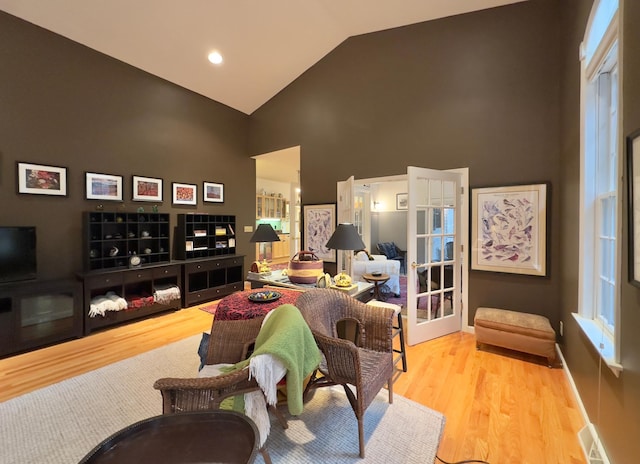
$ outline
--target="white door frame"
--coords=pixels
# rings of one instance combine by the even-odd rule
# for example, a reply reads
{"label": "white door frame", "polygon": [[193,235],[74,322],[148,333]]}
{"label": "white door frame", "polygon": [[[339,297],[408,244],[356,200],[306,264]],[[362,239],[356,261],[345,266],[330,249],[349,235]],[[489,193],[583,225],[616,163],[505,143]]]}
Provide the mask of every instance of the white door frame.
{"label": "white door frame", "polygon": [[[469,236],[469,213],[470,209],[469,182],[469,167],[446,170],[445,171],[455,172],[461,174],[461,183],[462,191],[460,197],[460,238],[462,250],[460,254],[461,266],[461,278],[462,282],[461,291],[462,316],[461,331],[473,333],[473,326],[468,323],[469,254],[468,250]],[[398,175],[360,179],[354,179],[355,185],[362,185],[389,182],[408,181],[408,177],[406,174]],[[341,210],[340,206],[341,200],[340,195],[338,195],[338,211]],[[353,204],[352,198],[348,203]]]}

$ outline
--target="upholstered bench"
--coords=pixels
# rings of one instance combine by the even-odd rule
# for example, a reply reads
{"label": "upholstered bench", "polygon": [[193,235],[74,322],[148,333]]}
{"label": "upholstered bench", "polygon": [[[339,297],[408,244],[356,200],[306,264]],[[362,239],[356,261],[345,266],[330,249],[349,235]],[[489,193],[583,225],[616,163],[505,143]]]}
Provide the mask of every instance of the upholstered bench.
{"label": "upholstered bench", "polygon": [[477,349],[482,344],[492,345],[540,356],[547,357],[549,367],[554,366],[556,359],[556,352],[555,348],[556,334],[549,321],[546,317],[539,315],[495,308],[481,307],[476,310],[474,321]]}

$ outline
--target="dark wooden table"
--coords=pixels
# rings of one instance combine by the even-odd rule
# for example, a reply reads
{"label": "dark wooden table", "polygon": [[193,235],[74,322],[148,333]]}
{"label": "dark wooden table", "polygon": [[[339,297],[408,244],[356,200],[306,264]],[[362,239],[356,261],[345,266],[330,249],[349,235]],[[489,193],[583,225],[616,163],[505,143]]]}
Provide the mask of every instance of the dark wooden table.
{"label": "dark wooden table", "polygon": [[254,462],[259,446],[259,434],[255,425],[245,415],[232,411],[217,410],[213,411],[179,413],[157,416],[137,422],[113,434],[98,445],[81,460],[79,464],[136,463],[154,463],[175,464],[198,463],[215,463],[246,464]]}
{"label": "dark wooden table", "polygon": [[380,293],[380,287],[386,283],[391,277],[387,274],[383,273],[379,275],[374,275],[370,273],[366,273],[361,276],[368,282],[374,284],[374,298],[381,301],[386,301],[387,297]]}

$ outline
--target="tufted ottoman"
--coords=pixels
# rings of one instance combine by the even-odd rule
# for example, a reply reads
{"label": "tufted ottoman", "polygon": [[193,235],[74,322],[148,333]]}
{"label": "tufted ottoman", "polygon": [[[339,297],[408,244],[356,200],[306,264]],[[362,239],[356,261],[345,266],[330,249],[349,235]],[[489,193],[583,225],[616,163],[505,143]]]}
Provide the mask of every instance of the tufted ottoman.
{"label": "tufted ottoman", "polygon": [[546,357],[550,368],[556,362],[556,352],[555,348],[556,334],[549,321],[546,317],[539,315],[495,308],[481,307],[476,310],[474,321],[477,348],[482,344],[488,344],[531,354]]}

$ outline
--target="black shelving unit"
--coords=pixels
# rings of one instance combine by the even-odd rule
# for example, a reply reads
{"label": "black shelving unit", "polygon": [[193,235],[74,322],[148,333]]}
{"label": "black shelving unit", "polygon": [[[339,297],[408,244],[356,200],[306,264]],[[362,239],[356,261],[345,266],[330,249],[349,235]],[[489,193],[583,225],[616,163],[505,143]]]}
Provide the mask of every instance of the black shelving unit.
{"label": "black shelving unit", "polygon": [[237,291],[244,290],[244,275],[243,268],[244,256],[199,258],[183,264],[183,306],[186,307],[223,297]]}
{"label": "black shelving unit", "polygon": [[214,215],[194,213],[177,215],[178,223],[174,239],[175,250],[174,255],[175,259],[186,260],[230,255],[234,255],[236,250],[236,240],[235,235],[236,225],[235,216],[229,215]]}
{"label": "black shelving unit", "polygon": [[[142,297],[148,297],[154,294],[155,288],[174,285],[182,289],[182,264],[176,263],[161,263],[157,264],[151,264],[144,268],[120,270],[116,269],[112,270],[91,271],[79,276],[83,280],[84,290],[84,334],[86,335],[96,330],[135,320],[139,320],[160,312],[180,309],[182,305],[181,298],[164,303],[153,302],[139,307],[132,306],[131,302]],[[91,302],[94,297],[105,295],[110,292],[124,299],[130,304],[127,309],[119,311],[109,311],[104,314],[91,317],[89,313]]]}
{"label": "black shelving unit", "polygon": [[84,231],[84,271],[92,271],[125,268],[129,267],[129,258],[133,255],[139,255],[142,265],[165,263],[170,261],[170,219],[169,214],[159,213],[142,213],[108,212],[95,211],[85,212],[83,217]]}

